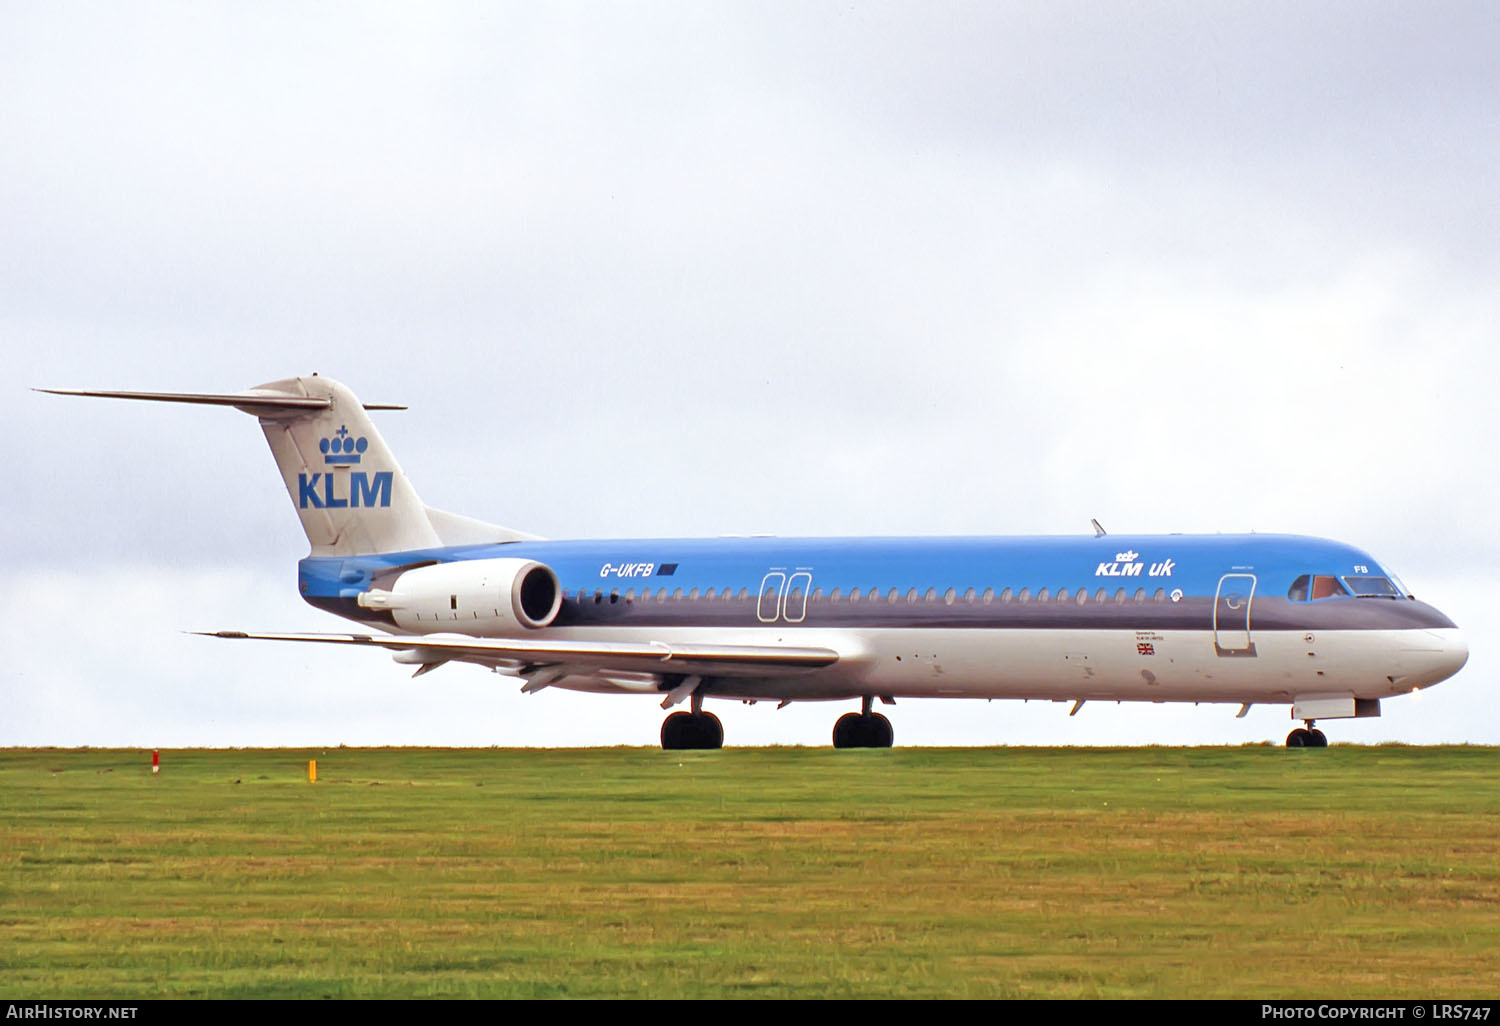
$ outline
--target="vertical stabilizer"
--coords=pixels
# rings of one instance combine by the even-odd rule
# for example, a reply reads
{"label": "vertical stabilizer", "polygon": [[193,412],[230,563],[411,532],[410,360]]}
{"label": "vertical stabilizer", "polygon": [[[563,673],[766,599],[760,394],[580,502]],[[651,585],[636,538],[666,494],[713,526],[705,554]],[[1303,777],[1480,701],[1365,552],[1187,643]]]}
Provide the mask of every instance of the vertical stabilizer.
{"label": "vertical stabilizer", "polygon": [[314,555],[352,555],[435,547],[442,544],[418,496],[360,402],[348,388],[328,378],[314,376],[275,381],[252,390],[257,394],[325,399],[327,403],[306,409],[274,407],[246,408],[258,417]]}

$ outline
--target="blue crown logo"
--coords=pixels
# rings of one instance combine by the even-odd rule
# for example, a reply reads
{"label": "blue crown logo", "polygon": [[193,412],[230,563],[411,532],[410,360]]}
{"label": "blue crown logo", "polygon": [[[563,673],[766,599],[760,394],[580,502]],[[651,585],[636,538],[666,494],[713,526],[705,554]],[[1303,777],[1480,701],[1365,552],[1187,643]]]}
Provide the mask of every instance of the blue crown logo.
{"label": "blue crown logo", "polygon": [[320,449],[324,454],[325,463],[343,465],[358,463],[368,446],[368,440],[363,436],[356,438],[350,436],[346,426],[341,425],[334,436],[320,439]]}

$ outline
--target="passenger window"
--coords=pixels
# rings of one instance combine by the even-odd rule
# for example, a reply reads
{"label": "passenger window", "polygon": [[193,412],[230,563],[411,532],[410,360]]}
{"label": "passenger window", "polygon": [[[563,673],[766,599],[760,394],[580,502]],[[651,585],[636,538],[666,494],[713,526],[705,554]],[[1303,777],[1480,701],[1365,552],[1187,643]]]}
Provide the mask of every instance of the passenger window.
{"label": "passenger window", "polygon": [[1017,595],[1016,600],[1020,603],[1025,604],[1030,602],[1031,596],[1029,589],[1023,587]]}
{"label": "passenger window", "polygon": [[1306,601],[1308,597],[1311,575],[1304,574],[1297,578],[1291,586],[1288,592],[1288,599],[1295,601]]}

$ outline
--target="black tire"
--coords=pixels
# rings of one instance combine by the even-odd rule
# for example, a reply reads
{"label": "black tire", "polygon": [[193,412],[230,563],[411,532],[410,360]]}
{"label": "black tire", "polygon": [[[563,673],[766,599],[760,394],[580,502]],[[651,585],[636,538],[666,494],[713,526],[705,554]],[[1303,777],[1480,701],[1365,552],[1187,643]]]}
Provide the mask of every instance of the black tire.
{"label": "black tire", "polygon": [[836,722],[833,732],[833,744],[836,749],[864,747],[861,728],[863,717],[858,713],[847,713]]}
{"label": "black tire", "polygon": [[1321,730],[1313,728],[1308,731],[1308,739],[1306,747],[1325,748],[1329,745],[1325,734]]}
{"label": "black tire", "polygon": [[694,718],[689,712],[677,712],[670,715],[664,720],[661,730],[661,745],[664,750],[681,750],[695,747],[692,743],[693,737],[692,722]]}
{"label": "black tire", "polygon": [[847,713],[836,722],[833,734],[834,748],[882,748],[891,747],[893,743],[893,729],[888,719],[880,714]]}
{"label": "black tire", "polygon": [[1296,728],[1288,735],[1285,743],[1287,748],[1295,748],[1312,747],[1312,739],[1308,730],[1301,728]]}
{"label": "black tire", "polygon": [[696,743],[693,747],[701,749],[722,749],[724,734],[721,722],[713,713],[702,712],[692,717],[694,721],[694,731]]}

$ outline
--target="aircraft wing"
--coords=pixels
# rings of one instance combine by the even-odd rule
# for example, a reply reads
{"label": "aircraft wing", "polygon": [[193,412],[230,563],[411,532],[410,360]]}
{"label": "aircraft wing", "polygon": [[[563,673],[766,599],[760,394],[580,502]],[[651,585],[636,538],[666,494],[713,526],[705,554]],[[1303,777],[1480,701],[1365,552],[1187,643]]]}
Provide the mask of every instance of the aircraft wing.
{"label": "aircraft wing", "polygon": [[655,681],[667,675],[763,677],[801,673],[833,665],[841,658],[836,650],[818,647],[720,645],[477,638],[457,634],[412,636],[304,633],[250,633],[238,631],[192,632],[216,638],[304,642],[372,647],[393,652],[398,662],[420,665],[419,674],[449,661],[471,662],[505,670],[528,681],[527,690],[535,690],[562,676],[574,674],[595,676],[628,687],[617,675],[644,675],[651,679],[649,690],[656,690]]}

